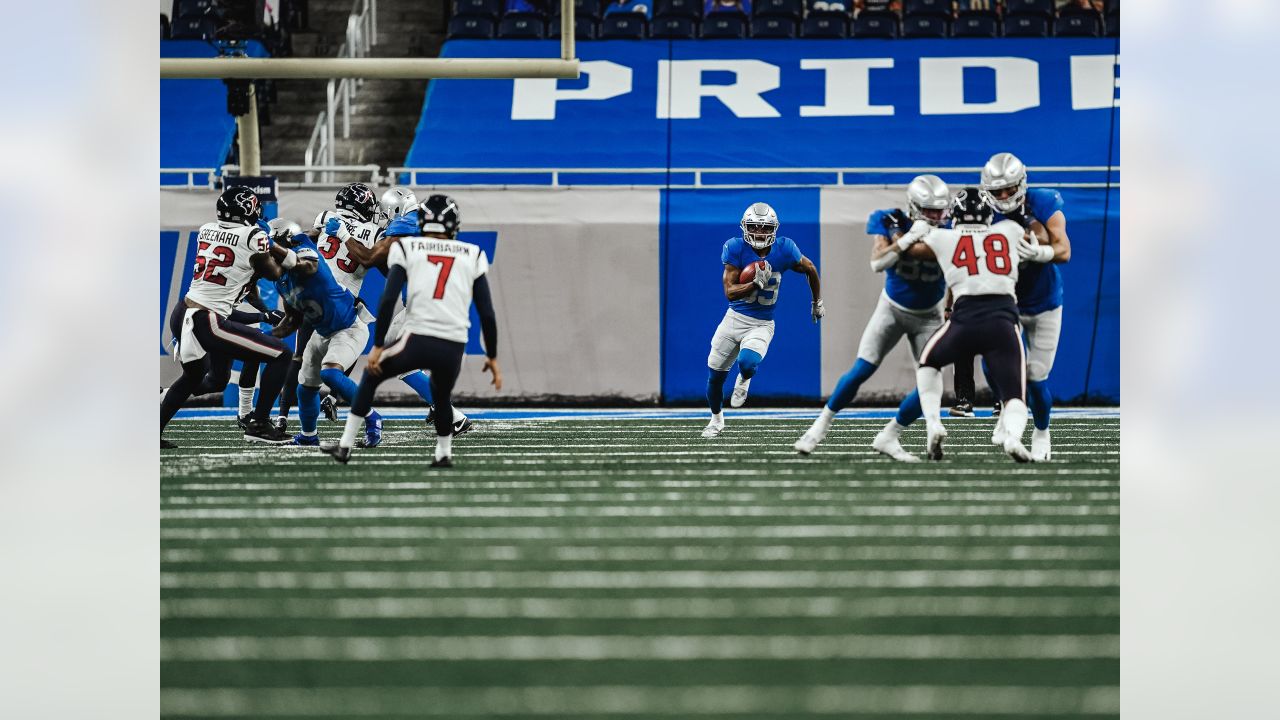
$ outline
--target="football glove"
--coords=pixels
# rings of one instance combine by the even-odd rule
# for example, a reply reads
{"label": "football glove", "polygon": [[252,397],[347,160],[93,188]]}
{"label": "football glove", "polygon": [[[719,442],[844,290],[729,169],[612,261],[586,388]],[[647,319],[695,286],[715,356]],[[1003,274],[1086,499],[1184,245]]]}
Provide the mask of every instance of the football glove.
{"label": "football glove", "polygon": [[335,216],[331,216],[326,223],[324,229],[326,234],[333,236],[344,242],[351,237],[351,235],[346,223],[341,219]]}
{"label": "football glove", "polygon": [[285,312],[278,310],[271,310],[263,314],[264,318],[264,321],[274,326],[278,326],[285,316]]}
{"label": "football glove", "polygon": [[767,261],[762,261],[762,264],[758,267],[752,282],[760,289],[764,289],[768,283],[770,275],[772,271],[771,267]]}
{"label": "football glove", "polygon": [[933,227],[923,220],[916,220],[907,232],[898,239],[897,244],[900,251],[904,252],[908,250],[910,246],[921,240]]}
{"label": "football glove", "polygon": [[[1054,254],[1054,249],[1048,245],[1042,245],[1033,242],[1024,237],[1017,242],[1017,252],[1020,260],[1025,262],[1046,263],[1052,261]],[[1030,238],[1034,239],[1033,234]]]}
{"label": "football glove", "polygon": [[898,232],[904,232],[910,227],[911,222],[908,216],[900,209],[896,209],[891,213],[887,214],[882,217],[882,223],[887,233]]}
{"label": "football glove", "polygon": [[822,300],[819,299],[812,302],[812,316],[814,323],[818,323],[818,321],[825,317],[825,308]]}

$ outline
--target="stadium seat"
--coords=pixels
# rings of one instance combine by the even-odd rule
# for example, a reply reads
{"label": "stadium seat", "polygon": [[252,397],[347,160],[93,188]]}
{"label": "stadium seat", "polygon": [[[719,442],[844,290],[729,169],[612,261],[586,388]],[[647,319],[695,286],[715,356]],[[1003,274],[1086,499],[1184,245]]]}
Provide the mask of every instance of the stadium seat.
{"label": "stadium seat", "polygon": [[220,9],[214,0],[177,0],[174,4],[174,16],[181,17],[192,15],[200,15],[208,13],[216,14],[220,14]]}
{"label": "stadium seat", "polygon": [[878,38],[891,39],[899,37],[899,28],[897,15],[891,12],[868,12],[861,12],[853,22],[852,33],[853,38]]}
{"label": "stadium seat", "polygon": [[214,40],[217,29],[217,23],[211,15],[195,15],[183,16],[173,23],[170,32],[170,37],[175,40],[186,39]]}
{"label": "stadium seat", "polygon": [[753,38],[770,39],[789,39],[797,36],[797,21],[791,17],[775,16],[770,15],[754,18],[751,25],[752,29],[751,33]]}
{"label": "stadium seat", "polygon": [[802,30],[803,37],[807,38],[830,39],[842,39],[848,37],[848,17],[844,12],[812,11],[804,22]]}
{"label": "stadium seat", "polygon": [[453,18],[449,24],[447,38],[452,39],[492,39],[495,31],[495,24],[493,19],[481,16],[459,16]]}
{"label": "stadium seat", "polygon": [[695,39],[697,35],[697,25],[696,20],[684,15],[663,15],[655,18],[651,26],[650,37],[657,39]]}
{"label": "stadium seat", "polygon": [[[588,18],[598,22],[602,16],[601,3],[597,0],[574,0],[574,7],[575,23],[578,18]],[[552,15],[558,16],[560,12],[560,3],[552,0]]]}
{"label": "stadium seat", "polygon": [[502,18],[498,28],[498,37],[502,39],[542,39],[545,34],[545,21],[542,16],[530,13],[509,13]]}
{"label": "stadium seat", "polygon": [[655,8],[655,17],[665,16],[670,17],[685,17],[696,21],[702,18],[703,3],[699,0],[657,0]]}
{"label": "stadium seat", "polygon": [[[590,17],[579,17],[575,15],[575,39],[582,40],[593,40],[598,38],[599,21]],[[547,25],[546,37],[550,39],[559,39],[561,35],[560,29],[561,25],[560,16],[556,15],[551,18]]]}
{"label": "stadium seat", "polygon": [[952,0],[907,0],[904,5],[904,18],[929,16],[949,20],[952,16]]}
{"label": "stadium seat", "polygon": [[1054,25],[1054,34],[1059,37],[1097,37],[1101,35],[1101,19],[1095,14],[1069,14],[1058,18]]}
{"label": "stadium seat", "polygon": [[948,24],[945,19],[932,15],[906,17],[903,21],[903,37],[915,39],[924,38],[944,38],[948,36]]}
{"label": "stadium seat", "polygon": [[1005,37],[1049,37],[1049,20],[1038,15],[1011,15],[1005,18],[1003,28]]}
{"label": "stadium seat", "polygon": [[798,23],[803,16],[803,6],[800,0],[756,0],[753,9],[753,17],[757,18],[764,17],[787,17]]}
{"label": "stadium seat", "polygon": [[999,24],[994,15],[983,13],[970,13],[961,15],[952,25],[952,37],[961,38],[993,38],[998,37]]}
{"label": "stadium seat", "polygon": [[1054,0],[1006,0],[1005,7],[1006,16],[1019,15],[1033,15],[1041,17],[1047,21],[1052,19],[1055,15],[1054,8]]}
{"label": "stadium seat", "polygon": [[708,15],[703,21],[701,37],[705,39],[739,39],[746,37],[747,27],[745,18],[741,14],[726,12],[719,12]]}
{"label": "stadium seat", "polygon": [[1105,19],[1106,35],[1112,37],[1118,37],[1120,28],[1120,16],[1118,4],[1113,9],[1109,11]]}
{"label": "stadium seat", "polygon": [[455,0],[454,9],[454,19],[461,17],[484,17],[496,21],[501,16],[503,9],[502,0]]}
{"label": "stadium seat", "polygon": [[646,36],[647,22],[642,13],[631,12],[606,15],[600,27],[599,35],[600,39],[642,39]]}

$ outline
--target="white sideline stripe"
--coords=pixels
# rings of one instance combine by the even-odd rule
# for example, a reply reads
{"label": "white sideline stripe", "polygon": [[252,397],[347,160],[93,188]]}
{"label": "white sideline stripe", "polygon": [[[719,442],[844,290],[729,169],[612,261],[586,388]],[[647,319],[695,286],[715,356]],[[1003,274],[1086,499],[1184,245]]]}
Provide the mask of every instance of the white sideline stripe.
{"label": "white sideline stripe", "polygon": [[863,598],[828,596],[798,598],[501,598],[469,596],[445,598],[398,597],[309,599],[288,597],[280,600],[202,598],[161,600],[161,618],[317,618],[361,619],[366,618],[403,619],[445,618],[616,619],[717,619],[751,617],[826,617],[861,618],[940,617],[1118,617],[1120,609],[1118,597],[1006,597],[972,596],[936,597],[898,596]]}
{"label": "white sideline stripe", "polygon": [[337,637],[300,636],[264,637],[161,638],[161,661],[235,661],[258,660],[283,661],[555,661],[646,660],[669,661],[710,660],[948,659],[1079,659],[1118,658],[1120,638],[1116,635],[1039,635],[999,636],[951,635],[845,635],[670,635],[664,636],[580,635]]}
{"label": "white sideline stripe", "polygon": [[[540,444],[490,444],[488,445],[459,447],[459,455],[464,448],[469,456],[482,457],[486,451],[518,450],[519,458],[493,458],[514,462],[528,458],[568,458],[580,461],[601,462],[602,456],[609,458],[618,457],[648,458],[656,462],[671,462],[670,457],[702,457],[714,462],[742,464],[742,457],[726,457],[732,449],[681,450],[666,448],[655,448],[651,445],[609,445],[590,447],[575,445],[558,446],[568,451],[547,449],[557,447]],[[422,445],[418,450],[404,451],[382,448],[368,451],[381,458],[420,458],[432,450]],[[1000,455],[1000,451],[988,442],[947,443],[947,449],[960,448],[976,448],[982,452],[958,453],[966,455]],[[754,449],[751,455],[787,458],[782,462],[811,463],[812,459],[797,457],[794,450],[770,450]],[[1120,455],[1120,450],[1093,449],[1073,451],[1054,448],[1053,455],[1103,456]],[[823,450],[842,449],[854,449],[868,454],[872,452],[869,444],[859,443],[823,445]],[[185,449],[222,449],[226,451],[239,450],[222,444],[187,444]],[[284,448],[287,452],[317,456],[318,452],[310,448]],[[617,450],[625,447],[649,447],[648,451],[641,452]],[[221,453],[195,455],[221,455]]]}
{"label": "white sideline stripe", "polygon": [[692,588],[755,589],[778,588],[933,588],[1010,587],[1027,588],[1057,586],[1104,588],[1118,587],[1120,572],[1113,570],[925,570],[891,571],[867,570],[711,571],[695,570],[661,571],[335,571],[192,572],[162,571],[160,588],[203,589],[253,588],[258,589],[419,589],[423,590],[516,588],[615,589]]}
{"label": "white sideline stripe", "polygon": [[161,551],[161,561],[168,563],[216,562],[221,563],[306,562],[346,563],[383,562],[629,562],[846,562],[869,561],[977,561],[1026,562],[1101,560],[1119,560],[1119,549],[1112,547],[1048,545],[980,546],[894,545],[881,546],[847,545],[759,545],[724,548],[699,545],[615,546],[556,546],[540,549],[509,545],[473,547],[403,546],[394,547],[372,546],[283,547],[276,546],[172,548]]}
{"label": "white sideline stripe", "polygon": [[1072,506],[1119,502],[1119,492],[923,492],[915,493],[860,491],[834,492],[824,490],[779,492],[774,495],[749,491],[693,490],[586,492],[549,492],[509,493],[478,492],[468,493],[399,493],[389,491],[363,495],[310,493],[303,495],[245,493],[229,489],[218,489],[207,495],[185,495],[169,494],[160,499],[166,505],[228,505],[269,503],[273,505],[384,504],[454,504],[474,506],[490,504],[574,504],[593,505],[602,503],[643,502],[664,505],[695,502],[710,503],[755,503],[765,500],[773,503],[822,502],[900,502],[916,504],[929,504],[946,502],[1029,503],[1033,506]]}
{"label": "white sideline stripe", "polygon": [[[871,494],[873,489],[944,488],[959,492],[982,488],[1014,489],[1020,492],[1029,492],[1036,488],[1116,488],[1117,482],[1104,480],[967,480],[963,482],[941,479],[899,480],[845,480],[838,482],[812,479],[808,480],[655,480],[650,481],[613,479],[563,480],[552,482],[525,480],[475,480],[348,482],[294,482],[295,477],[321,477],[323,473],[289,472],[290,480],[278,482],[239,482],[229,483],[183,482],[166,483],[162,487],[162,495],[185,492],[195,493],[312,491],[317,492],[367,490],[385,491],[477,489],[498,490],[598,489],[604,487],[649,491],[688,489],[695,490],[758,488],[777,490],[800,488],[830,489],[834,487],[867,489],[862,491]],[[1111,492],[1100,493],[1089,491],[1088,496],[1117,495]],[[914,493],[884,493],[910,498]],[[234,476],[234,474],[207,474],[201,477]],[[646,475],[643,471],[629,471],[629,476]],[[574,471],[575,478],[589,474],[582,471]],[[519,475],[535,475],[534,470]],[[701,475],[688,470],[687,475]],[[275,473],[262,473],[269,478]]]}
{"label": "white sideline stripe", "polygon": [[615,525],[480,526],[387,525],[274,527],[249,525],[233,527],[161,527],[161,539],[216,540],[262,538],[286,540],[319,539],[330,541],[349,539],[374,540],[420,540],[435,539],[498,540],[514,542],[528,540],[638,540],[690,539],[709,540],[848,538],[1107,538],[1119,536],[1119,524],[1043,524],[1021,525],[964,523],[952,525],[935,523],[901,525],[840,523],[824,525],[753,525],[747,526],[673,525],[628,527]]}
{"label": "white sideline stripe", "polygon": [[848,685],[844,686],[695,686],[677,687],[624,686],[563,686],[430,688],[385,687],[210,689],[161,689],[161,714],[168,717],[203,716],[269,717],[274,716],[350,717],[395,715],[410,707],[421,716],[504,715],[565,716],[639,714],[685,717],[706,715],[724,718],[731,714],[771,713],[778,714],[931,713],[954,715],[1030,717],[1040,715],[1118,714],[1120,698],[1119,687],[919,686]]}

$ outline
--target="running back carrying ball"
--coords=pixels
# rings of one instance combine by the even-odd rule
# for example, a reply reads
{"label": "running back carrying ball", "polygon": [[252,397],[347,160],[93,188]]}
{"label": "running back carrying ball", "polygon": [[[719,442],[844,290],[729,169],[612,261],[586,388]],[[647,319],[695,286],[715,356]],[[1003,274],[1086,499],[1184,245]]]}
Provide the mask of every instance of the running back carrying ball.
{"label": "running back carrying ball", "polygon": [[740,273],[738,283],[746,283],[753,282],[756,276],[758,269],[764,267],[766,262],[762,260],[761,261],[747,265]]}

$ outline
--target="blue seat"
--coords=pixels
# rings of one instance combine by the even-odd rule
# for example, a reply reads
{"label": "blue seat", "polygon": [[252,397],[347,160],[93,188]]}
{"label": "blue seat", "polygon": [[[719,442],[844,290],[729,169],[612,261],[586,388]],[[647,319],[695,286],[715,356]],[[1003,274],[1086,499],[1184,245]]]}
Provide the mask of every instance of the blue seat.
{"label": "blue seat", "polygon": [[495,23],[493,19],[482,16],[459,16],[454,18],[449,22],[447,38],[452,39],[492,39],[495,31]]}
{"label": "blue seat", "polygon": [[1005,18],[1003,28],[1005,37],[1049,37],[1049,19],[1036,15],[1011,15]]}
{"label": "blue seat", "polygon": [[498,28],[497,36],[502,39],[542,39],[545,35],[545,21],[542,16],[530,13],[509,13],[502,18]]}
{"label": "blue seat", "polygon": [[959,38],[994,38],[999,36],[999,25],[994,15],[983,13],[961,14],[952,27],[952,37]]}
{"label": "blue seat", "polygon": [[718,12],[707,15],[702,24],[702,39],[739,39],[746,37],[747,27],[745,17],[737,13],[729,12]]}
{"label": "blue seat", "polygon": [[948,22],[943,18],[931,15],[906,17],[903,21],[903,37],[915,39],[924,38],[944,38],[948,36]]}
{"label": "blue seat", "polygon": [[642,39],[646,36],[647,22],[643,14],[635,12],[607,14],[600,26],[599,37],[603,39]]}
{"label": "blue seat", "polygon": [[[601,6],[598,0],[574,0],[574,7],[575,25],[578,18],[588,18],[598,22],[602,16]],[[552,14],[558,16],[560,12],[560,3],[553,1],[552,4],[553,9]]]}
{"label": "blue seat", "polygon": [[655,7],[655,16],[683,17],[695,20],[701,19],[703,12],[703,3],[699,0],[657,0]]}
{"label": "blue seat", "polygon": [[1070,14],[1060,17],[1054,24],[1054,34],[1059,37],[1097,37],[1101,35],[1101,19],[1095,14]]}
{"label": "blue seat", "polygon": [[904,5],[904,19],[915,17],[931,16],[949,20],[952,16],[952,5],[951,0],[907,0]]}
{"label": "blue seat", "polygon": [[790,17],[769,15],[754,18],[751,25],[751,33],[753,38],[770,39],[788,39],[796,37],[798,21]]}
{"label": "blue seat", "polygon": [[812,11],[804,22],[802,30],[803,37],[807,38],[830,39],[845,39],[848,35],[848,16],[842,12],[832,12]]}
{"label": "blue seat", "polygon": [[[578,17],[575,12],[575,39],[582,40],[592,40],[597,39],[599,22],[594,18],[590,17]],[[546,38],[559,39],[561,35],[561,21],[559,15],[552,17],[547,26]]]}
{"label": "blue seat", "polygon": [[1055,15],[1055,5],[1054,0],[1006,0],[1005,5],[1006,16],[1019,15],[1036,15],[1050,21]]}
{"label": "blue seat", "polygon": [[757,18],[764,17],[786,17],[798,22],[803,16],[803,6],[801,0],[755,0],[753,7],[753,17]]}
{"label": "blue seat", "polygon": [[196,15],[183,16],[173,23],[170,31],[172,39],[187,39],[214,40],[217,29],[217,22],[211,15],[202,14]]}
{"label": "blue seat", "polygon": [[654,20],[651,26],[650,37],[658,39],[695,39],[697,35],[697,28],[696,19],[683,15],[661,15]]}
{"label": "blue seat", "polygon": [[854,20],[852,28],[852,37],[857,38],[878,38],[891,39],[899,37],[899,26],[896,14],[889,12],[876,12],[864,11]]}
{"label": "blue seat", "polygon": [[455,0],[454,9],[454,18],[461,17],[485,17],[496,21],[501,15],[503,11],[503,0]]}

